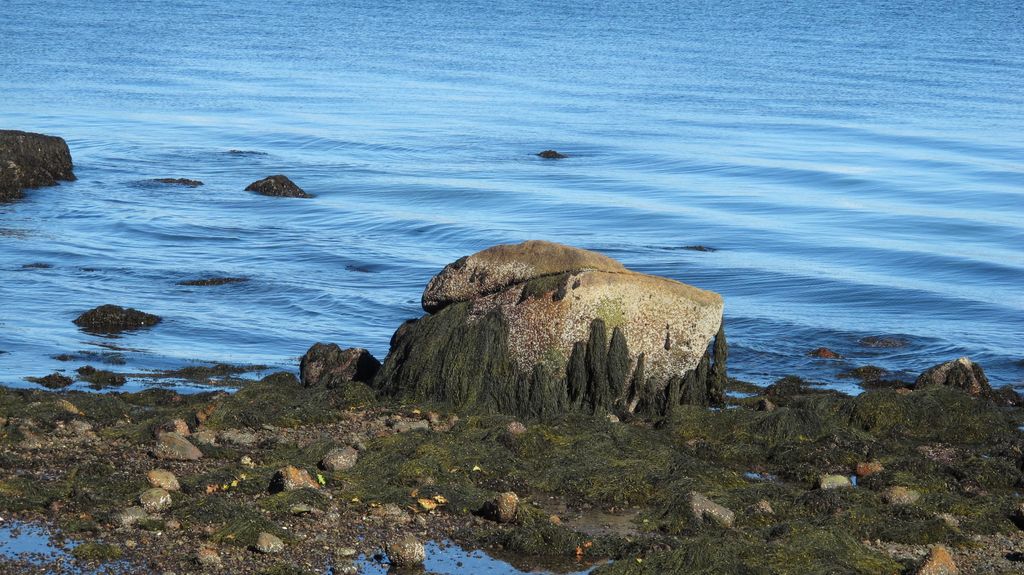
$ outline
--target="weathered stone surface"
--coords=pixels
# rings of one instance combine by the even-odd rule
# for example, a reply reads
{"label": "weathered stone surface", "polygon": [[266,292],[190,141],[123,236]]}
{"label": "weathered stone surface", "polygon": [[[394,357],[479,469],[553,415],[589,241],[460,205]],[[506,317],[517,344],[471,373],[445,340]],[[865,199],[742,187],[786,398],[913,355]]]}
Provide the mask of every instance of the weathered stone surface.
{"label": "weathered stone surface", "polygon": [[331,388],[338,387],[348,381],[370,382],[381,368],[380,362],[367,350],[360,348],[341,349],[338,345],[331,343],[315,343],[303,356],[300,362],[300,380],[305,387],[316,387],[321,386]]}
{"label": "weathered stone surface", "polygon": [[160,488],[153,488],[146,491],[139,497],[139,501],[145,511],[149,513],[159,513],[171,507],[172,503],[171,495],[165,490]]}
{"label": "weathered stone surface", "polygon": [[855,472],[858,478],[864,478],[880,472],[884,470],[884,466],[878,461],[870,461],[866,462],[861,462],[856,465]]}
{"label": "weathered stone surface", "polygon": [[352,447],[346,446],[347,447],[333,449],[326,454],[322,459],[319,466],[326,471],[343,471],[353,468],[357,462],[359,454],[357,450]]}
{"label": "weathered stone surface", "polygon": [[404,325],[396,332],[390,354],[373,384],[389,395],[415,400],[442,400],[459,408],[541,418],[569,411],[608,411],[652,417],[666,416],[677,404],[721,404],[726,373],[727,346],[722,321],[722,297],[669,279],[632,272],[603,255],[547,242],[532,241],[512,246],[496,246],[450,264],[427,285],[422,304],[432,314]]}
{"label": "weathered stone surface", "polygon": [[849,477],[842,475],[833,474],[829,475],[823,475],[819,481],[819,488],[824,490],[831,489],[851,488],[853,485]]}
{"label": "weathered stone surface", "polygon": [[420,566],[425,560],[425,546],[412,535],[403,535],[390,540],[386,544],[386,553],[392,565],[399,568],[410,568]]}
{"label": "weathered stone surface", "polygon": [[917,502],[921,496],[919,492],[902,486],[892,486],[882,492],[882,497],[885,502],[894,505],[911,505]]}
{"label": "weathered stone surface", "polygon": [[257,551],[266,554],[274,554],[279,553],[284,550],[284,543],[279,537],[267,532],[261,532],[258,536],[255,547]]}
{"label": "weathered stone surface", "polygon": [[319,489],[320,485],[311,476],[308,471],[291,466],[287,466],[278,470],[273,477],[270,488],[271,492],[289,491],[306,488],[315,489]]}
{"label": "weathered stone surface", "polygon": [[118,524],[123,527],[131,527],[139,522],[148,518],[148,515],[142,507],[134,506],[121,511],[116,518]]}
{"label": "weathered stone surface", "polygon": [[987,378],[981,366],[973,362],[966,356],[931,367],[923,372],[914,383],[915,390],[931,386],[941,385],[955,387],[963,390],[976,397],[989,395],[992,391]]}
{"label": "weathered stone surface", "polygon": [[169,492],[180,490],[180,485],[175,475],[170,471],[162,469],[152,469],[147,474],[147,481],[155,488],[159,488]]}
{"label": "weathered stone surface", "polygon": [[735,521],[735,513],[722,505],[716,503],[702,494],[695,492],[690,492],[688,499],[689,510],[692,517],[699,522],[711,522],[727,528],[732,527]]}
{"label": "weathered stone surface", "polygon": [[75,180],[70,152],[66,143],[62,138],[34,133],[10,130],[0,130],[0,202],[16,200],[22,197],[24,189],[55,185],[60,181],[71,181]]}
{"label": "weathered stone surface", "polygon": [[916,570],[916,575],[959,575],[960,572],[947,548],[941,545],[935,545],[930,551],[924,563]]}
{"label": "weathered stone surface", "polygon": [[112,333],[154,326],[161,321],[161,317],[131,308],[123,308],[119,306],[107,304],[92,309],[82,314],[72,322],[88,331],[103,333]]}
{"label": "weathered stone surface", "polygon": [[266,196],[281,197],[304,198],[310,198],[315,197],[300,188],[284,175],[273,175],[252,183],[244,189],[250,191]]}
{"label": "weathered stone surface", "polygon": [[511,523],[515,521],[518,512],[519,504],[519,498],[515,492],[505,492],[498,495],[495,501],[496,518],[499,523]]}
{"label": "weathered stone surface", "polygon": [[199,460],[202,456],[202,452],[192,444],[183,436],[174,432],[168,432],[160,435],[152,454],[158,459],[184,461]]}

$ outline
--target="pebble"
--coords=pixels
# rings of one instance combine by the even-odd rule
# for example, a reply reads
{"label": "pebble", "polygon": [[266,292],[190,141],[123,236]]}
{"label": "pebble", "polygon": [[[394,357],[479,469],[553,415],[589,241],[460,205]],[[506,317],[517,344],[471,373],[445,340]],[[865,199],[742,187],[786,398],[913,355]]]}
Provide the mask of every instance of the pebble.
{"label": "pebble", "polygon": [[418,420],[412,421],[405,420],[394,423],[393,430],[398,433],[403,433],[415,431],[427,431],[430,429],[428,421],[422,420]]}
{"label": "pebble", "polygon": [[257,539],[256,546],[256,550],[265,554],[274,554],[279,553],[284,550],[284,543],[279,537],[267,532],[261,532]]}
{"label": "pebble", "polygon": [[162,469],[152,469],[147,474],[147,479],[152,487],[159,488],[168,491],[180,491],[181,487],[175,475],[170,471]]}
{"label": "pebble", "polygon": [[513,421],[508,423],[506,427],[506,431],[511,435],[516,436],[524,434],[527,430],[526,426],[522,423],[518,421]]}
{"label": "pebble", "polygon": [[117,521],[120,526],[125,527],[131,527],[139,522],[148,518],[148,515],[144,509],[138,506],[133,506],[124,510],[117,515]]}
{"label": "pebble", "polygon": [[167,432],[160,435],[157,441],[157,444],[153,451],[153,455],[159,459],[169,460],[188,461],[197,460],[203,457],[202,452],[187,439],[179,433],[173,432]]}
{"label": "pebble", "polygon": [[216,435],[213,431],[204,429],[196,432],[191,435],[191,439],[198,445],[216,445]]}
{"label": "pebble", "polygon": [[715,502],[703,495],[697,492],[690,492],[688,504],[691,516],[701,522],[712,522],[727,528],[731,528],[735,521],[735,513],[727,508]]}
{"label": "pebble", "polygon": [[222,561],[219,554],[216,549],[208,546],[201,546],[197,553],[197,560],[199,564],[205,567],[219,569],[222,565]]}
{"label": "pebble", "polygon": [[346,447],[333,449],[324,456],[320,463],[320,467],[325,470],[333,472],[349,470],[356,465],[359,455],[357,450],[347,445]]}
{"label": "pebble", "polygon": [[150,513],[159,513],[171,507],[172,503],[171,495],[165,490],[160,488],[153,488],[146,491],[139,497],[139,501],[144,509]]}
{"label": "pebble", "polygon": [[892,505],[911,505],[917,502],[921,496],[919,492],[902,486],[894,486],[888,488],[882,492],[882,497],[885,502]]}
{"label": "pebble", "polygon": [[930,550],[926,559],[916,572],[916,575],[959,575],[960,572],[947,548],[941,545],[937,545]]}
{"label": "pebble", "polygon": [[496,517],[497,521],[501,523],[512,523],[516,518],[518,512],[519,498],[515,492],[505,492],[498,495],[495,501]]}
{"label": "pebble", "polygon": [[271,492],[290,491],[306,488],[317,489],[321,487],[310,475],[308,471],[291,466],[287,466],[278,470],[272,479],[271,488]]}
{"label": "pebble", "polygon": [[855,474],[860,478],[867,477],[883,471],[884,467],[879,461],[871,461],[869,462],[861,462],[856,465]]}
{"label": "pebble", "polygon": [[853,486],[849,477],[843,475],[833,474],[823,475],[819,481],[819,489],[827,489],[850,488]]}
{"label": "pebble", "polygon": [[751,512],[756,515],[774,515],[774,511],[773,507],[769,501],[764,499],[760,500],[751,507]]}
{"label": "pebble", "polygon": [[425,546],[412,535],[405,535],[390,540],[387,542],[385,550],[392,565],[399,568],[420,566],[425,560]]}

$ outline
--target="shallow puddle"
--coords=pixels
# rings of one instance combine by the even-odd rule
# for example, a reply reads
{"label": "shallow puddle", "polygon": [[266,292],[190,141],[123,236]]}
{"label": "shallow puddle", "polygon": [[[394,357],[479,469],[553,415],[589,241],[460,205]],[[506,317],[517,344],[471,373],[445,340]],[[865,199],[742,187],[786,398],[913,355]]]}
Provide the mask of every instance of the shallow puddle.
{"label": "shallow puddle", "polygon": [[[527,568],[519,568],[508,562],[490,556],[479,550],[467,550],[455,544],[444,542],[429,542],[425,545],[426,551],[425,571],[429,574],[444,575],[477,574],[500,575],[550,574],[567,575],[584,575],[591,572],[597,566],[560,569],[551,566]],[[371,558],[362,557],[356,562],[360,569],[360,575],[384,575],[388,573],[388,565],[375,561]]]}

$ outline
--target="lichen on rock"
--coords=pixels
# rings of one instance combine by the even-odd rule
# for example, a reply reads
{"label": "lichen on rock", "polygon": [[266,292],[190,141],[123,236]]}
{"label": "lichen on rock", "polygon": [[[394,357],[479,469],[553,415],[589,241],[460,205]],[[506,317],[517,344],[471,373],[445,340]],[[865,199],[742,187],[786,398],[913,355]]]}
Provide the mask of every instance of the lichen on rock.
{"label": "lichen on rock", "polygon": [[428,283],[421,302],[430,315],[402,325],[392,339],[392,350],[373,384],[387,395],[445,404],[470,411],[489,411],[542,419],[570,411],[605,412],[656,419],[668,415],[678,404],[721,405],[726,377],[727,347],[722,319],[723,303],[719,295],[665,278],[636,273],[601,254],[548,242],[531,241],[520,244],[496,246],[451,263]]}

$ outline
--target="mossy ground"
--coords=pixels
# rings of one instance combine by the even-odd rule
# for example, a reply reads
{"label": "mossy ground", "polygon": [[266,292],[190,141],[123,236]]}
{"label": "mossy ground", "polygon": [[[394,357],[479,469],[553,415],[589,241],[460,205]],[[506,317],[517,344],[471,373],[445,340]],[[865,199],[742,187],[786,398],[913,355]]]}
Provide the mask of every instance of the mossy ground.
{"label": "mossy ground", "polygon": [[[913,566],[863,542],[878,540],[895,544],[971,546],[973,536],[1018,533],[1010,515],[1019,502],[1024,448],[1021,409],[994,406],[955,389],[873,390],[854,397],[822,391],[791,377],[763,391],[732,381],[729,390],[751,394],[720,410],[682,405],[659,423],[612,423],[604,415],[581,412],[529,422],[524,433],[512,433],[510,417],[465,413],[453,428],[442,414],[428,430],[397,433],[395,422],[425,418],[432,405],[404,405],[377,399],[368,387],[356,384],[333,390],[300,387],[292,376],[275,375],[232,394],[217,393],[183,396],[167,390],[108,395],[0,389],[0,511],[50,518],[72,536],[96,537],[132,558],[119,542],[131,537],[158,560],[174,566],[172,554],[157,547],[158,537],[180,537],[191,550],[202,544],[217,545],[236,573],[305,568],[328,544],[374,549],[386,533],[413,528],[426,537],[448,537],[522,556],[617,560],[600,573],[908,573]],[[175,417],[206,430],[244,429],[258,436],[254,446],[202,445],[205,457],[197,462],[157,462],[148,457],[155,428]],[[183,485],[170,510],[128,531],[116,529],[116,516],[147,488],[145,471],[154,467],[171,467]],[[687,495],[696,490],[736,512],[736,524],[730,529],[698,523],[687,513]],[[291,464],[322,478],[325,488],[272,494],[267,490],[275,469]],[[516,522],[500,525],[473,515],[503,491],[515,491],[523,499]],[[821,490],[815,485],[822,473],[852,474],[858,462],[879,461],[884,469],[850,489]],[[330,473],[317,469],[318,460],[333,447],[361,442],[360,460],[352,469]],[[580,518],[589,508],[636,517],[628,528],[594,533]],[[264,558],[248,550],[261,530],[279,534],[288,544],[288,557]],[[881,491],[897,484],[920,492],[919,502],[901,507],[885,503]],[[91,423],[95,437],[85,441],[70,430],[76,420]],[[776,410],[756,411],[760,399],[769,398]],[[166,535],[169,519],[181,523],[176,535]],[[754,511],[760,502],[771,504],[772,514]],[[314,509],[316,513],[297,515],[295,506]],[[419,501],[442,501],[431,511]],[[561,522],[549,519],[557,506]]]}

